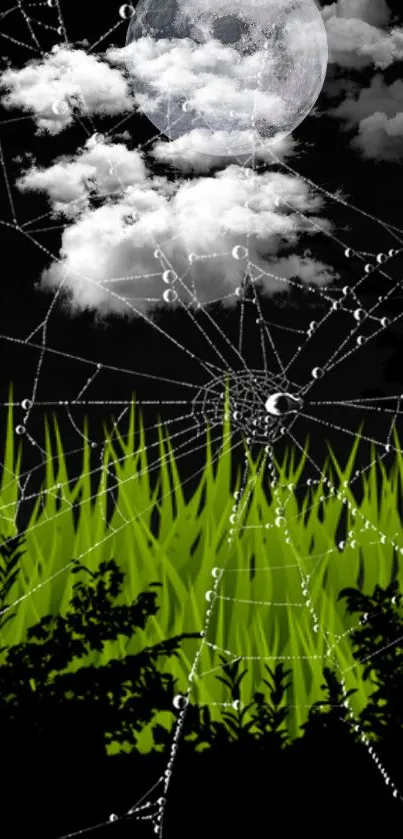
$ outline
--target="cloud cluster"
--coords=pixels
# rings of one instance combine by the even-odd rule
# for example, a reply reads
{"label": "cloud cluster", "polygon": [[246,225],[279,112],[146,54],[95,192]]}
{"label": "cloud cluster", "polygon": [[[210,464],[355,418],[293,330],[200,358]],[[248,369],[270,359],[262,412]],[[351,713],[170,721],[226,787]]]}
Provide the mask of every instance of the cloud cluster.
{"label": "cloud cluster", "polygon": [[357,19],[363,21],[372,26],[377,27],[387,26],[390,22],[391,14],[386,0],[337,0],[337,1],[325,7],[322,12],[323,19],[326,21],[331,18],[335,17],[347,19]]}
{"label": "cloud cluster", "polygon": [[[138,101],[147,113],[155,114],[164,106],[168,97],[184,99],[190,108],[195,109],[210,123],[225,121],[225,111],[231,128],[235,123],[240,129],[250,127],[251,107],[255,105],[257,119],[270,112],[272,122],[281,121],[283,110],[283,100],[278,94],[255,89],[258,70],[262,68],[266,59],[266,73],[271,68],[275,72],[275,60],[268,58],[261,49],[241,59],[237,49],[216,41],[208,41],[202,45],[188,38],[155,40],[149,36],[144,36],[122,48],[107,50],[106,59],[113,64],[126,68],[143,87],[138,94]],[[229,116],[231,110],[234,116]]]}
{"label": "cloud cluster", "polygon": [[390,32],[386,32],[360,19],[352,17],[348,18],[332,15],[325,19],[329,48],[329,63],[334,63],[346,68],[362,69],[367,66],[374,66],[381,69],[385,69],[403,58],[403,28],[394,28]]}
{"label": "cloud cluster", "polygon": [[329,111],[332,115],[344,121],[347,129],[358,127],[358,134],[353,139],[351,144],[366,159],[397,161],[403,159],[403,82],[398,80],[388,86],[384,81],[382,75],[378,73],[373,78],[369,86],[363,89],[356,95],[350,95],[337,107]]}
{"label": "cloud cluster", "polygon": [[102,137],[95,136],[87,141],[85,146],[73,160],[65,157],[60,159],[45,169],[34,166],[17,180],[17,187],[22,191],[32,191],[45,192],[52,204],[53,210],[56,214],[61,214],[69,218],[74,218],[90,207],[91,195],[110,197],[116,194],[120,195],[125,188],[145,181],[149,175],[141,153],[136,150],[130,150],[122,143],[106,144]]}
{"label": "cloud cluster", "polygon": [[[236,162],[236,158],[229,156],[225,158],[212,154],[211,150],[215,144],[224,146],[234,141],[233,132],[213,132],[208,129],[195,129],[170,142],[159,140],[155,142],[149,154],[158,162],[168,164],[183,173],[206,173],[215,168],[219,168],[230,163]],[[255,157],[256,161],[264,161],[268,164],[283,160],[298,153],[298,143],[288,134],[287,136],[265,141],[256,150]],[[235,138],[235,142],[242,146],[243,140],[240,132],[239,139]]]}
{"label": "cloud cluster", "polygon": [[[94,147],[87,148],[74,159],[59,161],[44,171],[33,167],[20,181],[20,188],[45,191],[55,210],[69,216],[74,200],[75,214],[62,236],[62,260],[53,262],[42,277],[42,288],[57,288],[62,282],[73,311],[89,307],[101,315],[147,313],[164,300],[163,292],[167,290],[166,271],[172,271],[169,282],[183,304],[194,304],[193,287],[201,304],[221,298],[230,306],[236,303],[235,290],[244,276],[247,260],[238,257],[247,245],[251,272],[258,276],[265,294],[288,290],[289,278],[299,278],[302,282],[323,285],[335,278],[332,270],[306,253],[301,258],[294,250],[302,235],[317,234],[319,228],[327,232],[331,229],[329,222],[313,214],[322,208],[322,199],[311,193],[305,181],[273,170],[258,174],[233,163],[213,176],[170,182],[165,178],[149,176],[139,155],[120,144],[99,143]],[[118,185],[120,168],[126,171],[126,182]],[[91,203],[93,196],[104,199],[100,207]],[[104,195],[107,188],[113,191],[109,197]],[[286,254],[290,246],[294,253]]]}
{"label": "cloud cluster", "polygon": [[52,135],[56,135],[73,123],[75,107],[83,115],[116,115],[135,109],[134,100],[127,81],[119,70],[111,66],[99,57],[81,50],[55,45],[51,51],[41,59],[31,61],[23,68],[14,70],[10,68],[4,71],[0,78],[0,87],[8,92],[2,98],[2,104],[8,108],[20,108],[32,114],[36,122],[39,132],[48,132]]}
{"label": "cloud cluster", "polygon": [[[326,113],[344,121],[346,128],[357,132],[349,144],[363,159],[397,162],[403,158],[403,106],[403,83],[398,81],[388,86],[379,72],[376,72],[367,88],[361,88],[356,82],[339,77],[331,78],[331,72],[324,91],[330,99],[344,93],[345,99],[336,107],[330,108]],[[377,70],[385,70],[403,59],[403,29],[391,26],[391,12],[385,0],[338,0],[322,10],[329,43],[329,61],[335,66],[358,70],[372,66]]]}

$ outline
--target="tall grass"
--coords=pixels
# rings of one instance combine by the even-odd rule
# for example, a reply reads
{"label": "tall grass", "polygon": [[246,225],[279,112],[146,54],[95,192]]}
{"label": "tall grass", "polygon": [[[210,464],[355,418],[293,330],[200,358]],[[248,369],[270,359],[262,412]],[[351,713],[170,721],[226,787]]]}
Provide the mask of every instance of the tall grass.
{"label": "tall grass", "polygon": [[[72,563],[77,558],[94,572],[102,561],[115,558],[125,575],[124,601],[129,603],[155,579],[162,583],[159,612],[133,640],[107,643],[103,652],[80,664],[99,664],[137,652],[141,646],[181,633],[202,630],[207,606],[205,595],[212,586],[212,568],[225,567],[207,641],[218,648],[204,647],[192,689],[192,701],[211,705],[212,718],[220,719],[220,703],[230,701],[224,684],[214,677],[220,674],[220,654],[244,656],[248,672],[242,683],[242,701],[247,703],[262,686],[265,665],[282,661],[293,670],[292,684],[287,694],[289,735],[296,738],[312,704],[320,698],[324,665],[331,665],[323,632],[314,633],[312,617],[302,601],[300,568],[310,576],[311,603],[328,635],[341,670],[346,670],[346,687],[358,689],[351,701],[357,713],[365,706],[372,686],[362,680],[362,667],[354,663],[348,633],[358,619],[346,615],[344,602],[336,600],[341,588],[358,585],[369,595],[377,582],[384,587],[395,577],[401,583],[402,572],[387,538],[383,544],[381,537],[401,530],[398,501],[402,486],[403,462],[398,442],[395,463],[389,474],[375,456],[371,468],[363,477],[361,502],[356,499],[347,485],[353,473],[359,438],[355,442],[347,465],[342,469],[331,452],[327,470],[352,504],[346,507],[342,498],[326,494],[323,481],[298,499],[298,493],[280,487],[298,483],[303,474],[306,451],[296,465],[294,453],[278,465],[280,492],[286,500],[285,515],[292,542],[286,544],[281,528],[263,526],[276,523],[276,504],[267,496],[265,456],[254,462],[248,457],[253,481],[252,497],[237,537],[228,544],[229,520],[234,501],[231,489],[231,432],[229,418],[224,420],[220,453],[215,457],[207,428],[205,467],[191,500],[185,498],[170,436],[160,423],[158,428],[160,465],[157,486],[151,487],[144,428],[133,401],[126,440],[114,429],[115,441],[105,428],[103,467],[94,493],[90,445],[84,443],[81,475],[71,484],[56,417],[52,417],[56,444],[52,444],[49,423],[45,417],[46,476],[25,534],[26,540],[18,574],[8,593],[7,604],[17,603],[0,634],[0,648],[22,642],[29,627],[48,614],[65,613],[76,577],[71,573]],[[20,490],[21,448],[15,449],[13,410],[9,407],[6,442],[0,486],[0,532],[5,542],[17,534],[15,521]],[[160,668],[178,678],[178,691],[185,688],[198,641],[184,641],[180,660],[161,660]],[[343,509],[356,546],[338,547]],[[107,488],[115,484],[116,504],[111,517],[107,510]],[[356,507],[377,529],[365,528],[360,515],[350,509]]]}

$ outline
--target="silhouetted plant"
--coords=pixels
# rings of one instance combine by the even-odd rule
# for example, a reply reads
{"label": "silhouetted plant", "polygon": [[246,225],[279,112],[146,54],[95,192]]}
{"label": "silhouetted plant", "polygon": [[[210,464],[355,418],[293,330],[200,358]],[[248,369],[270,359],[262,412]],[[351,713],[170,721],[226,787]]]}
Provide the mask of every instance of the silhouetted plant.
{"label": "silhouetted plant", "polygon": [[[215,676],[228,687],[232,706],[221,713],[224,723],[212,720],[208,706],[189,706],[186,724],[186,743],[192,743],[193,749],[208,743],[209,747],[223,749],[226,745],[246,747],[250,750],[280,750],[287,742],[287,734],[283,727],[286,721],[288,712],[287,707],[281,707],[286,692],[290,683],[284,682],[292,670],[284,671],[283,663],[278,664],[273,672],[268,665],[264,665],[272,680],[263,680],[270,692],[270,701],[266,700],[263,693],[255,692],[253,701],[242,707],[240,700],[240,685],[247,671],[239,672],[240,659],[229,663],[224,656],[220,656],[225,670],[225,676]],[[161,732],[162,742],[167,742],[169,738]]]}
{"label": "silhouetted plant", "polygon": [[252,721],[256,728],[260,748],[280,751],[289,741],[288,734],[285,726],[288,714],[288,706],[282,706],[283,701],[291,682],[286,682],[287,677],[291,674],[291,670],[284,671],[284,663],[277,664],[274,671],[266,664],[265,668],[271,680],[263,679],[264,684],[269,688],[270,700],[265,700],[263,693],[255,691],[254,702],[256,710],[252,715]]}
{"label": "silhouetted plant", "polygon": [[99,754],[104,752],[106,742],[114,741],[136,745],[136,734],[153,718],[155,711],[172,710],[175,679],[169,674],[160,674],[155,666],[161,656],[177,656],[181,639],[200,637],[199,633],[186,633],[144,648],[138,654],[126,656],[124,660],[113,660],[100,667],[92,666],[82,667],[75,672],[62,673],[70,664],[83,658],[94,650],[102,652],[106,641],[114,641],[120,636],[132,637],[139,628],[144,629],[149,617],[158,611],[155,592],[142,592],[131,605],[112,606],[110,601],[119,594],[124,576],[113,559],[100,564],[98,571],[93,572],[77,562],[72,572],[86,571],[92,579],[87,586],[82,580],[74,585],[74,593],[66,616],[47,616],[27,631],[29,642],[8,648],[5,662],[0,668],[0,712],[4,731],[8,731],[22,743],[47,733],[49,743],[63,744],[65,749],[86,738]]}
{"label": "silhouetted plant", "polygon": [[399,609],[400,597],[398,581],[392,581],[385,590],[377,584],[372,596],[363,595],[360,591],[350,588],[344,589],[340,592],[339,599],[343,597],[347,599],[347,609],[350,613],[362,612],[360,626],[351,633],[354,660],[364,663],[363,679],[369,679],[376,687],[359,717],[363,729],[374,734],[376,738],[395,743],[403,737],[403,621]]}
{"label": "silhouetted plant", "polygon": [[321,686],[322,690],[326,691],[326,699],[317,701],[312,706],[309,711],[307,722],[301,725],[301,729],[308,735],[312,737],[316,736],[321,739],[326,735],[330,736],[335,735],[339,737],[349,733],[352,737],[352,731],[351,727],[345,724],[350,710],[344,705],[344,700],[356,692],[356,689],[351,689],[344,694],[342,687],[335,673],[328,667],[324,667],[323,671],[324,681]]}

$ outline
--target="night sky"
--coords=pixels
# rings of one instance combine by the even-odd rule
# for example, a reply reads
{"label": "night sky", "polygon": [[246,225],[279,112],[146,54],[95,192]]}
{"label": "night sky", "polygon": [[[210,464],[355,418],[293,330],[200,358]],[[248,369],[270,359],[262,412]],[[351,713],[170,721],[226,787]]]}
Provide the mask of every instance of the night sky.
{"label": "night sky", "polygon": [[[128,22],[119,18],[119,3],[69,2],[60,4],[65,30],[59,30],[58,7],[26,7],[31,21],[18,10],[0,17],[3,53],[1,126],[2,174],[0,179],[2,266],[0,317],[1,447],[4,443],[9,385],[13,383],[15,402],[31,398],[39,365],[34,404],[25,423],[28,436],[42,447],[44,414],[56,413],[66,451],[76,450],[69,460],[72,476],[80,467],[84,414],[89,416],[91,441],[101,442],[103,424],[118,416],[123,406],[70,406],[70,414],[57,402],[76,400],[90,378],[83,400],[111,402],[187,400],[186,406],[144,408],[145,425],[189,413],[191,400],[209,381],[208,369],[242,368],[240,354],[250,369],[264,369],[258,317],[269,324],[276,354],[266,337],[268,373],[278,373],[277,357],[287,362],[301,343],[303,348],[288,375],[297,388],[310,384],[315,366],[326,370],[310,390],[304,413],[292,425],[292,434],[302,447],[308,434],[314,463],[323,464],[328,441],[341,459],[347,458],[357,427],[365,420],[364,434],[378,442],[377,451],[383,453],[397,396],[403,388],[401,322],[403,291],[397,284],[402,274],[401,166],[403,157],[403,29],[397,0],[359,0],[321,5],[329,42],[329,63],[324,87],[312,113],[295,129],[278,165],[260,160],[256,172],[260,180],[279,173],[290,178],[307,214],[331,225],[331,236],[298,227],[294,240],[283,228],[277,240],[268,231],[266,255],[275,274],[276,260],[283,260],[277,273],[292,280],[288,293],[259,293],[260,316],[250,286],[244,312],[242,351],[237,354],[228,344],[238,346],[241,304],[234,299],[234,285],[221,286],[212,258],[198,281],[212,303],[190,316],[186,307],[159,303],[151,324],[148,308],[144,317],[100,303],[81,306],[77,298],[58,295],[54,261],[76,259],[79,247],[88,248],[84,262],[100,279],[136,274],[136,257],[113,235],[106,255],[102,223],[88,245],[66,235],[84,219],[67,215],[66,176],[45,179],[56,163],[75,166],[94,131],[133,154],[141,148],[148,172],[137,188],[163,196],[167,225],[169,193],[204,181],[205,223],[210,226],[208,198],[217,179],[232,194],[235,217],[238,180],[245,168],[245,160],[216,160],[203,167],[203,154],[190,158],[184,145],[172,163],[164,153],[158,159],[150,154],[154,142],[169,143],[137,108],[121,110],[106,97],[104,107],[85,114],[77,102],[67,126],[56,125],[57,112],[38,107],[38,96],[22,72],[33,65],[38,80],[54,45],[60,44],[82,55],[101,39],[90,52],[107,69],[106,50],[124,49]],[[362,325],[362,334],[371,338],[328,372],[325,364],[353,328],[352,311],[362,306],[366,310],[393,288],[386,301],[380,303],[375,316],[393,321],[372,338],[377,326],[371,318]],[[90,176],[82,212],[90,224],[101,207],[109,206],[110,215],[121,207],[122,195],[106,196],[99,179]],[[226,229],[205,233],[200,203],[195,193],[194,206],[188,198],[189,225],[194,211],[200,218],[199,255],[228,250]],[[193,473],[203,464],[198,453],[181,458],[181,472],[191,488]],[[25,469],[41,463],[41,451],[26,438],[23,445]],[[373,411],[335,403],[391,396],[390,402],[372,402]],[[313,182],[310,194],[321,198],[321,205],[309,210],[307,192],[299,193],[300,177]],[[299,269],[308,253],[314,290],[308,291]],[[195,425],[189,419],[172,424],[173,433],[183,427],[191,449]],[[182,244],[178,262],[188,250],[185,222],[176,209]],[[365,277],[364,266],[392,249],[394,253]],[[149,265],[152,235],[141,242],[142,265]],[[309,322],[319,322],[328,315],[323,325],[304,347]],[[317,279],[322,269],[330,272],[334,280],[319,288]],[[363,467],[369,463],[370,451],[363,443],[359,463]],[[343,297],[342,289],[360,283],[356,296]],[[23,421],[25,411],[18,406],[14,412],[16,426]],[[62,101],[60,77],[55,84],[55,103]],[[277,215],[291,213],[293,198],[286,207],[277,206]],[[331,301],[344,300],[345,305],[329,314]],[[38,471],[28,484],[31,491],[38,488]],[[223,304],[223,289],[232,294],[231,303]],[[19,187],[17,181],[31,177],[31,186]],[[228,257],[218,267],[228,277]],[[96,85],[91,80],[87,101],[91,101]],[[41,85],[50,87],[49,77],[42,76]],[[278,450],[293,440],[286,435]],[[220,427],[214,428],[213,437],[219,439]],[[246,229],[237,238],[243,245]],[[123,296],[128,285],[117,286]],[[127,419],[123,418],[119,427],[124,431]],[[354,347],[355,336],[345,348]],[[400,432],[400,413],[395,424]],[[158,296],[163,288],[160,275]]]}

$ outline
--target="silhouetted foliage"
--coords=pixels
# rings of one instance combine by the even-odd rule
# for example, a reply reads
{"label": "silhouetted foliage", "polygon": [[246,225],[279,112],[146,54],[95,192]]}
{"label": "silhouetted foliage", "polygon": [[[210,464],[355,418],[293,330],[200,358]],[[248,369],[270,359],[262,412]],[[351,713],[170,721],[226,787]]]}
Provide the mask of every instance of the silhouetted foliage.
{"label": "silhouetted foliage", "polygon": [[[335,735],[337,736],[344,735],[346,731],[346,726],[342,727],[340,724],[345,722],[349,713],[348,709],[344,703],[345,699],[356,693],[356,689],[351,689],[344,694],[342,687],[335,673],[328,667],[324,667],[323,673],[325,682],[320,686],[326,693],[326,699],[315,702],[310,709],[307,722],[301,726],[305,733],[311,737],[317,735],[322,738],[326,735],[331,736]],[[350,736],[353,736],[352,731],[350,731]]]}
{"label": "silhouetted foliage", "polygon": [[292,670],[284,670],[284,663],[277,664],[274,671],[267,665],[264,666],[270,677],[270,681],[263,679],[264,684],[269,688],[270,701],[265,701],[263,693],[255,692],[254,697],[256,709],[252,716],[252,720],[256,727],[260,748],[277,752],[283,749],[289,742],[288,734],[285,727],[288,714],[287,706],[282,704],[291,682],[286,682],[287,677],[291,674]]}
{"label": "silhouetted foliage", "polygon": [[124,576],[112,559],[99,565],[99,570],[93,573],[77,562],[72,572],[86,571],[92,580],[86,586],[82,580],[73,585],[74,593],[66,616],[47,616],[28,630],[28,642],[15,645],[7,650],[5,663],[0,667],[0,720],[3,730],[9,732],[14,744],[28,741],[47,733],[49,745],[72,751],[80,740],[83,752],[85,741],[102,755],[106,742],[114,741],[136,745],[137,735],[159,710],[172,710],[175,681],[171,675],[158,672],[155,666],[161,656],[177,656],[181,639],[200,637],[199,633],[183,634],[144,648],[138,654],[126,656],[123,660],[112,660],[102,667],[83,666],[74,672],[62,672],[72,663],[84,658],[93,651],[102,652],[106,641],[115,641],[120,636],[132,637],[138,629],[144,630],[149,616],[158,612],[155,592],[142,592],[131,605],[111,606],[111,600],[119,595]]}
{"label": "silhouetted foliage", "polygon": [[355,589],[349,588],[341,590],[339,597],[347,599],[347,609],[350,613],[361,612],[360,626],[351,633],[354,660],[363,663],[363,680],[369,680],[376,687],[360,717],[361,726],[367,733],[371,733],[385,742],[394,743],[396,750],[398,741],[402,742],[403,730],[403,622],[400,608],[401,596],[398,582],[393,580],[385,590],[377,584],[371,597]]}

